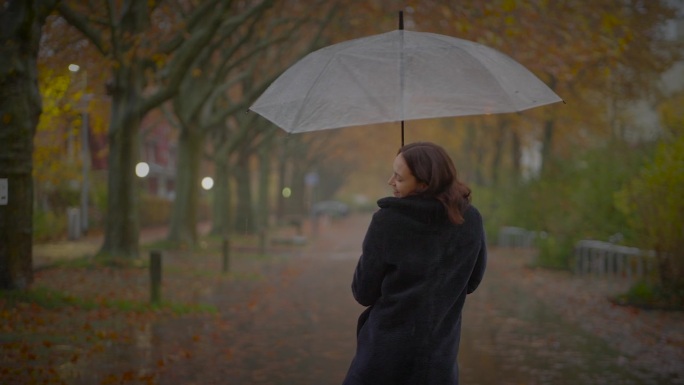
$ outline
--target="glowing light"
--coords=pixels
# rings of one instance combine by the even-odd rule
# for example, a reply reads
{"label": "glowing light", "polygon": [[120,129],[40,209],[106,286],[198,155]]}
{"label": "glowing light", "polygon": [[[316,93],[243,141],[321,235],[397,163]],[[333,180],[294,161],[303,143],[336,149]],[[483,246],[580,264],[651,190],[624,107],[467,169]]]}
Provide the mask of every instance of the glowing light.
{"label": "glowing light", "polygon": [[213,187],[214,183],[213,179],[210,177],[204,177],[201,182],[202,188],[205,190],[209,190]]}
{"label": "glowing light", "polygon": [[72,72],[78,72],[80,70],[80,66],[76,64],[69,64],[68,69]]}
{"label": "glowing light", "polygon": [[289,198],[291,195],[291,189],[288,187],[284,187],[282,191],[282,196],[285,198]]}
{"label": "glowing light", "polygon": [[150,169],[149,165],[145,162],[139,162],[136,166],[135,168],[135,172],[137,176],[142,178],[146,177],[149,173]]}

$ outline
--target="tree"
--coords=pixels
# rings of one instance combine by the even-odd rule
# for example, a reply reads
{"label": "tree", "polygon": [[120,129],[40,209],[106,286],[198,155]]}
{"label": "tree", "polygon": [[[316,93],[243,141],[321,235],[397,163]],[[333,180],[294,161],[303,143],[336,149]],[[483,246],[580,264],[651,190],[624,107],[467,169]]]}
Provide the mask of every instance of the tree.
{"label": "tree", "polygon": [[661,107],[661,116],[673,138],[661,143],[653,159],[616,194],[616,203],[629,219],[635,240],[639,246],[656,252],[657,267],[660,284],[668,293],[682,296],[684,288],[684,201],[681,197],[684,186],[684,117],[680,107],[684,97],[680,95]]}
{"label": "tree", "polygon": [[60,14],[94,44],[103,56],[108,59],[112,78],[107,86],[112,99],[111,117],[109,126],[108,195],[104,242],[100,254],[129,258],[137,257],[139,235],[138,198],[133,171],[139,149],[139,133],[141,121],[145,114],[173,97],[194,60],[229,16],[230,1],[208,0],[197,3],[164,1],[154,2],[128,0],[118,3],[106,1],[92,0],[87,2],[63,2],[58,7]]}
{"label": "tree", "polygon": [[253,38],[255,29],[267,10],[272,6],[272,1],[265,1],[256,6],[247,7],[243,4],[236,4],[232,11],[233,16],[226,22],[217,36],[203,51],[193,63],[193,76],[187,77],[181,85],[181,92],[177,93],[173,99],[174,110],[180,124],[179,158],[177,164],[177,186],[168,238],[173,241],[194,243],[197,237],[196,230],[196,214],[198,199],[199,172],[207,133],[217,127],[223,127],[224,119],[239,110],[244,111],[247,107],[245,103],[252,98],[243,94],[243,103],[225,108],[217,108],[224,96],[245,75],[236,70],[239,64],[249,60],[251,56],[268,46],[271,42],[255,42]]}
{"label": "tree", "polygon": [[57,2],[48,0],[40,1],[6,0],[0,3],[0,56],[4,59],[0,60],[0,179],[7,190],[7,204],[0,204],[0,289],[26,289],[33,280],[32,265],[32,231],[33,199],[32,162],[33,140],[41,109],[41,101],[38,89],[37,68],[37,59],[42,26]]}
{"label": "tree", "polygon": [[78,206],[79,190],[81,197],[82,218],[81,230],[87,231],[89,214],[86,205],[93,201],[89,200],[89,177],[91,168],[102,169],[106,156],[106,144],[103,139],[106,135],[109,112],[109,101],[105,94],[104,82],[108,75],[105,69],[107,64],[94,47],[75,29],[70,27],[56,12],[47,17],[43,30],[38,57],[38,71],[39,85],[43,101],[43,108],[34,142],[34,187],[37,212],[34,216],[34,242],[42,242],[44,236],[59,236],[62,226],[54,227],[54,221],[65,225],[66,206]]}
{"label": "tree", "polygon": [[[250,224],[240,228],[252,233],[259,226],[252,216],[252,204],[246,204],[252,195],[249,190],[250,168],[245,167],[260,150],[259,146],[271,130],[259,124],[254,124],[255,113],[244,117],[244,112],[283,68],[272,63],[286,63],[309,51],[318,44],[318,37],[333,15],[334,7],[325,6],[316,7],[322,15],[304,14],[294,6],[312,5],[295,2],[288,2],[267,10],[266,2],[262,8],[244,9],[235,8],[233,24],[227,24],[223,35],[217,36],[214,43],[208,46],[194,63],[194,76],[186,78],[179,92],[173,100],[174,110],[181,123],[181,140],[179,144],[179,160],[177,164],[178,187],[168,239],[173,241],[192,242],[196,241],[196,225],[197,189],[201,156],[206,145],[206,139],[210,134],[213,153],[206,158],[214,161],[217,166],[215,201],[216,206],[213,233],[226,234],[230,227],[226,221],[230,218],[228,196],[228,175],[218,175],[229,170],[234,178],[240,178],[236,195],[239,201],[241,223]],[[230,164],[230,159],[233,154],[239,155],[232,160],[241,161],[240,165]],[[265,60],[275,54],[280,60]]]}
{"label": "tree", "polygon": [[[34,143],[33,159],[34,193],[38,213],[53,210],[59,210],[66,213],[66,208],[70,203],[63,192],[71,189],[70,182],[80,180],[80,164],[77,150],[82,143],[78,140],[82,121],[77,109],[73,108],[75,103],[69,96],[69,89],[72,82],[65,68],[62,73],[44,68],[39,71],[39,87],[43,102],[43,109],[37,127]],[[34,222],[34,233],[38,231],[39,222]]]}
{"label": "tree", "polygon": [[[609,116],[608,101],[614,101],[617,113],[626,102],[653,92],[655,77],[667,68],[677,56],[676,47],[666,47],[659,43],[659,30],[665,20],[674,14],[668,1],[582,1],[566,2],[497,0],[485,2],[468,1],[449,4],[439,1],[426,1],[407,14],[408,19],[416,30],[447,34],[481,43],[506,53],[532,71],[571,105],[568,109],[563,106],[551,106],[533,110],[524,114],[537,119],[538,123],[529,125],[527,131],[534,134],[542,144],[542,168],[570,146],[558,144],[580,140],[595,141],[611,136],[611,130],[620,131],[614,117]],[[585,127],[590,127],[588,136]]]}

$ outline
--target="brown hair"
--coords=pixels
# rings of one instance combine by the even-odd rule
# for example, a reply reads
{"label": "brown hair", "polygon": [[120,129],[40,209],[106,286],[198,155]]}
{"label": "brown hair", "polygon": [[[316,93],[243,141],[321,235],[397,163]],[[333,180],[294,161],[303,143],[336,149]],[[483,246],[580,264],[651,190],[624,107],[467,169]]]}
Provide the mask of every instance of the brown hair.
{"label": "brown hair", "polygon": [[416,142],[405,145],[399,149],[398,154],[402,155],[409,169],[417,181],[427,185],[426,189],[416,193],[420,196],[436,198],[443,204],[447,211],[450,221],[457,224],[464,223],[463,213],[471,203],[471,189],[457,179],[457,170],[447,152],[440,146],[430,142]]}

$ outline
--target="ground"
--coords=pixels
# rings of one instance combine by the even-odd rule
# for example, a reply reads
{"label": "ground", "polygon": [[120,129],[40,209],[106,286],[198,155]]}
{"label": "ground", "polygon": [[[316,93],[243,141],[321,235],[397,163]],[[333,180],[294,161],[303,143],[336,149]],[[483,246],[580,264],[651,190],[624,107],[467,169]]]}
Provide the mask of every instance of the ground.
{"label": "ground", "polygon": [[[208,238],[198,249],[163,252],[162,306],[149,307],[149,272],[146,267],[113,268],[83,262],[54,263],[95,250],[98,240],[36,246],[36,280],[31,301],[0,298],[0,384],[275,384],[340,384],[354,354],[356,317],[363,309],[351,297],[350,282],[370,216],[356,214],[333,221],[323,221],[315,233],[306,228],[307,241],[304,245],[283,243],[292,235],[286,232],[274,235],[266,250],[259,249],[257,241],[245,237],[232,243],[229,272],[223,273],[220,240]],[[470,385],[541,384],[684,384],[684,314],[678,312],[645,311],[611,304],[608,297],[625,289],[629,282],[575,276],[568,272],[529,268],[535,250],[491,248],[487,273],[481,287],[468,298],[464,311],[463,336],[460,354],[461,383]],[[141,236],[144,243],[154,242],[164,235],[158,230]]]}

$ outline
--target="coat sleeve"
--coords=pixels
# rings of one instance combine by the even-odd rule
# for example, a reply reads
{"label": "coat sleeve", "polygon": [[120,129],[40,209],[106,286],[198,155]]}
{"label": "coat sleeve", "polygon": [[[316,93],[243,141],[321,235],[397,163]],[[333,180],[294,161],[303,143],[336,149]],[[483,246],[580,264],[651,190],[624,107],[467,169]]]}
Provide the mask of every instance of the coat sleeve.
{"label": "coat sleeve", "polygon": [[467,295],[475,291],[479,285],[483,278],[486,266],[487,258],[486,240],[483,235],[480,248],[475,265],[468,282],[467,289]]}
{"label": "coat sleeve", "polygon": [[383,254],[385,238],[385,229],[383,229],[376,213],[373,218],[364,239],[362,249],[362,254],[357,264],[354,275],[352,285],[352,293],[357,302],[364,306],[370,306],[374,304],[381,295],[382,282],[388,267],[384,261]]}

